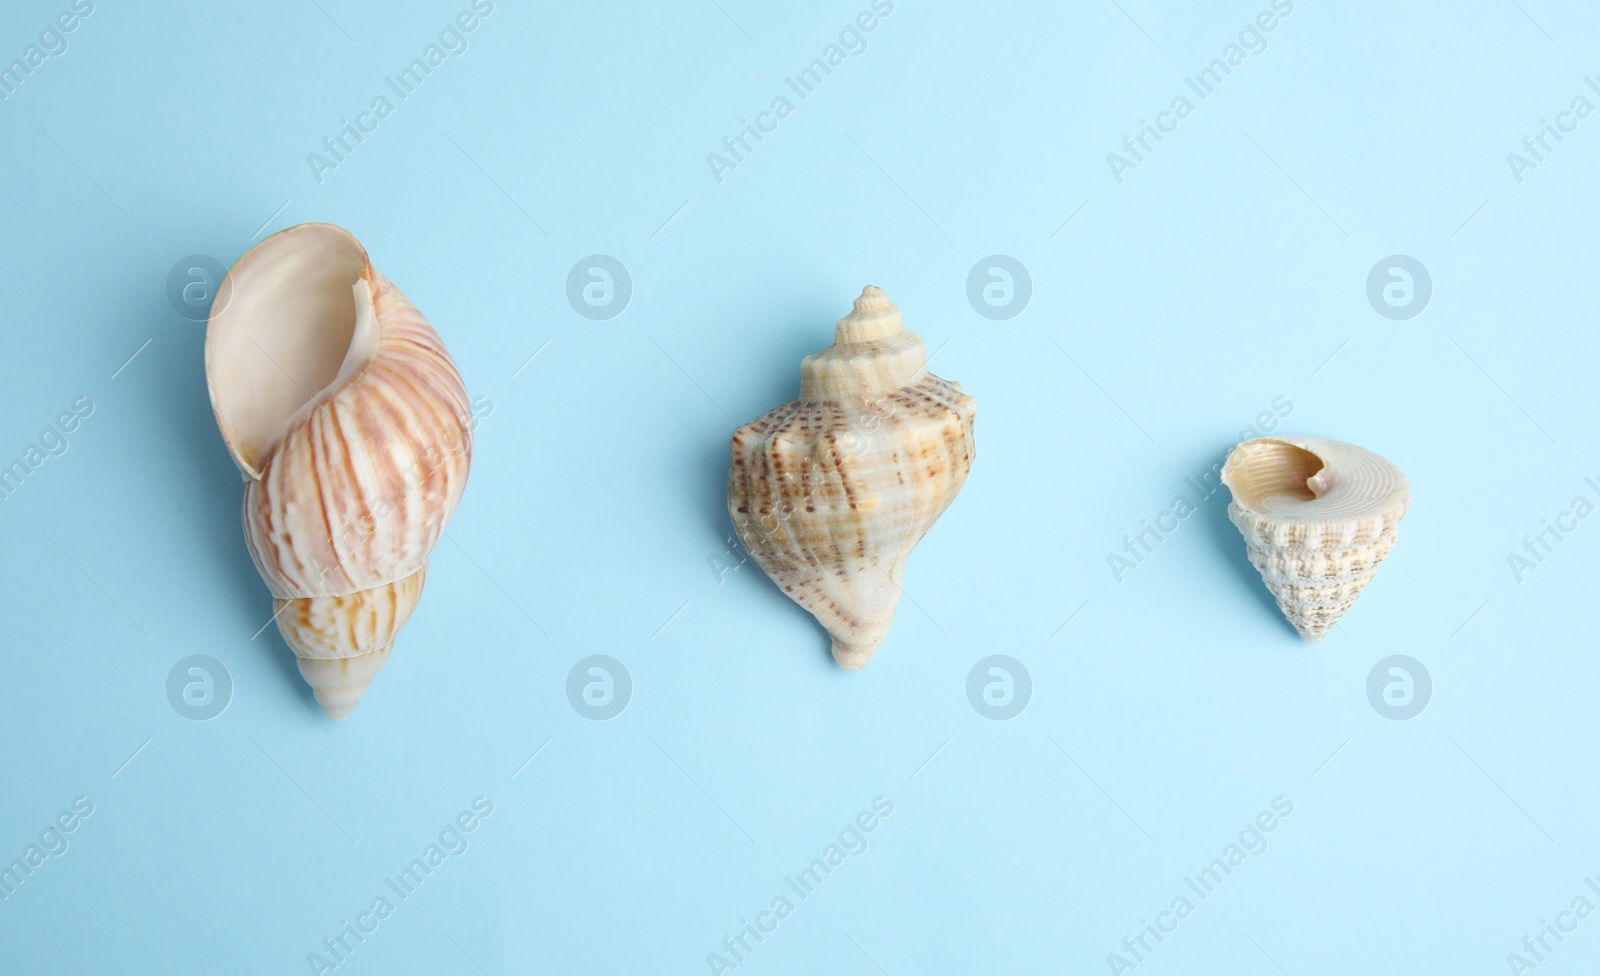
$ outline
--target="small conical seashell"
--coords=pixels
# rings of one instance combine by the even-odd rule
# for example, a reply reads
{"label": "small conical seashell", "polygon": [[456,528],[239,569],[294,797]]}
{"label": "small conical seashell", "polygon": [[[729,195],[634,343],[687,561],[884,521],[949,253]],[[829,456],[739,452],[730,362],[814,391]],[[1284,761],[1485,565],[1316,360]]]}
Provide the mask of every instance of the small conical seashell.
{"label": "small conical seashell", "polygon": [[1233,495],[1228,515],[1244,536],[1249,557],[1288,620],[1306,641],[1318,641],[1354,603],[1394,545],[1398,525],[1410,503],[1409,485],[1397,466],[1364,448],[1333,440],[1303,437],[1266,437],[1241,442],[1226,460],[1221,477]]}
{"label": "small conical seashell", "polygon": [[462,380],[439,337],[418,310],[374,268],[355,237],[332,224],[301,224],[270,237],[241,257],[219,290],[206,335],[206,369],[213,409],[229,450],[246,481],[243,517],[247,548],[274,598],[275,621],[329,719],[346,718],[388,658],[423,589],[427,559],[464,491],[472,450],[472,415]]}
{"label": "small conical seashell", "polygon": [[957,385],[926,372],[924,342],[902,325],[900,313],[879,288],[868,285],[836,328],[834,345],[803,360],[800,398],[738,429],[732,437],[728,509],[745,549],[784,592],[815,616],[832,636],[834,657],[844,669],[859,670],[883,642],[895,615],[906,558],[963,486],[974,456],[973,429],[976,402]]}

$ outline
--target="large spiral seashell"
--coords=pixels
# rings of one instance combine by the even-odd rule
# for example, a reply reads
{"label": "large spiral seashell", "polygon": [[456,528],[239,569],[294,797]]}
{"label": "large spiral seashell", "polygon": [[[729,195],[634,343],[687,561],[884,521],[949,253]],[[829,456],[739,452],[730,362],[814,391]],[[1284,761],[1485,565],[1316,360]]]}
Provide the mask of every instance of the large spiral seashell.
{"label": "large spiral seashell", "polygon": [[956,384],[927,373],[924,341],[903,327],[899,311],[876,286],[868,286],[836,327],[834,345],[803,360],[800,398],[738,429],[732,437],[728,498],[730,515],[746,551],[790,598],[812,613],[831,635],[834,658],[844,669],[860,670],[883,642],[896,612],[906,558],[960,491],[973,462],[975,401]]}
{"label": "large spiral seashell", "polygon": [[373,268],[363,247],[349,232],[329,224],[311,222],[274,234],[242,256],[218,291],[206,335],[206,371],[215,418],[245,483],[243,518],[247,548],[273,596],[278,628],[329,719],[346,719],[385,662],[422,592],[427,560],[464,491],[472,450],[471,410],[462,379],[434,329],[401,292]]}
{"label": "large spiral seashell", "polygon": [[1397,525],[1410,507],[1410,485],[1396,466],[1365,448],[1329,439],[1302,437],[1266,437],[1241,442],[1226,460],[1221,477],[1233,495],[1228,514],[1245,539],[1248,556],[1286,617],[1306,641],[1318,641],[1356,601],[1396,542]]}

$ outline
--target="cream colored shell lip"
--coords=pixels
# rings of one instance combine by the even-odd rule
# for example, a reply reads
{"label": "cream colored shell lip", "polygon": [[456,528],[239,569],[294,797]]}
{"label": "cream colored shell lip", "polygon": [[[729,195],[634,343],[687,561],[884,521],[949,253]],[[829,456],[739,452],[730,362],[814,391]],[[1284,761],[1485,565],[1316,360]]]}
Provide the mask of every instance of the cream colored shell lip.
{"label": "cream colored shell lip", "polygon": [[1398,508],[1402,516],[1409,505],[1410,486],[1397,467],[1374,452],[1355,445],[1324,438],[1282,436],[1251,439],[1238,445],[1225,462],[1222,478],[1239,505],[1263,517],[1276,519],[1286,524],[1305,521],[1340,522]]}
{"label": "cream colored shell lip", "polygon": [[1299,436],[1280,436],[1251,439],[1238,445],[1225,462],[1221,478],[1233,495],[1228,514],[1245,539],[1248,556],[1289,621],[1307,641],[1319,640],[1355,602],[1396,542],[1398,524],[1410,508],[1410,486],[1398,467],[1368,449],[1331,439]]}
{"label": "cream colored shell lip", "polygon": [[[231,457],[246,479],[260,479],[260,454],[273,444],[263,444],[243,430],[235,412],[224,407],[222,384],[209,381],[226,370],[222,362],[229,354],[231,323],[250,310],[236,307],[236,300],[249,291],[279,291],[293,286],[294,270],[273,266],[286,254],[298,253],[305,264],[325,262],[324,270],[332,274],[344,266],[365,284],[366,296],[356,295],[358,318],[371,311],[377,295],[368,251],[347,229],[327,222],[306,222],[274,233],[246,252],[226,275],[219,288],[208,323],[204,351],[209,394],[215,418]],[[272,361],[287,380],[304,396],[302,410],[308,411],[335,394],[364,367],[372,350],[350,343],[340,361],[342,373],[335,377],[337,382],[308,390],[293,376],[293,365]],[[259,353],[271,360],[271,353],[258,348]],[[343,373],[346,364],[356,368]],[[300,350],[308,356],[316,350]]]}

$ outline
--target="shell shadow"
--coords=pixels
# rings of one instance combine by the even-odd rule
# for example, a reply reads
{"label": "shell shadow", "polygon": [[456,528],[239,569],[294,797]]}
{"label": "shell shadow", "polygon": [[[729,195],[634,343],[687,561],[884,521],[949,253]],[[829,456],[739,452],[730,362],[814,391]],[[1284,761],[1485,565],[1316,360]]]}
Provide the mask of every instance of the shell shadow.
{"label": "shell shadow", "polygon": [[305,708],[318,715],[322,714],[308,685],[302,680],[291,650],[284,644],[275,626],[267,626],[274,614],[271,597],[245,547],[241,519],[243,482],[216,427],[203,366],[204,324],[181,324],[196,330],[191,350],[167,360],[152,356],[153,368],[163,371],[155,387],[164,392],[158,399],[163,419],[174,442],[190,446],[188,451],[175,451],[162,459],[168,484],[185,486],[182,508],[196,535],[191,551],[206,578],[213,581],[213,597],[220,613],[232,617],[237,626],[230,625],[245,652],[267,656],[286,688],[292,689]]}
{"label": "shell shadow", "polygon": [[[807,311],[792,313],[771,329],[771,334],[783,338],[777,349],[769,349],[759,356],[759,366],[751,369],[760,375],[750,388],[762,391],[761,404],[752,409],[735,403],[723,403],[726,412],[734,418],[721,436],[700,447],[696,467],[700,479],[696,496],[705,500],[696,506],[703,529],[721,546],[734,534],[726,503],[728,475],[731,462],[729,440],[737,427],[793,400],[800,391],[800,361],[808,354],[819,351],[832,342],[834,319],[825,319],[826,325],[819,328],[818,307]],[[742,327],[729,325],[730,331]]]}
{"label": "shell shadow", "polygon": [[[720,552],[730,544],[738,545],[727,507],[727,488],[729,469],[731,461],[727,438],[719,438],[712,442],[697,444],[695,500],[697,514],[716,551]],[[739,557],[745,555],[739,547]]]}
{"label": "shell shadow", "polygon": [[[787,597],[748,554],[737,537],[727,506],[727,484],[731,460],[728,442],[720,438],[714,445],[703,445],[700,449],[701,457],[696,466],[702,484],[695,497],[705,501],[696,505],[718,552],[727,577],[748,575],[757,582],[755,588],[762,594],[759,598],[769,605],[774,613],[798,613],[811,625],[810,630],[817,635],[818,661],[833,667],[832,638],[813,615]],[[726,572],[732,565],[738,565],[737,572]]]}
{"label": "shell shadow", "polygon": [[1248,557],[1243,538],[1228,516],[1227,508],[1230,494],[1225,487],[1220,487],[1200,508],[1199,517],[1219,562],[1236,582],[1237,588],[1258,606],[1260,610],[1298,640],[1298,634],[1285,617]]}
{"label": "shell shadow", "polygon": [[[268,626],[254,641],[268,645],[264,649],[274,669],[278,672],[285,687],[290,689],[307,715],[321,720],[325,719],[325,715],[311,687],[300,673],[293,651],[284,641],[276,626]],[[267,615],[272,614],[271,597],[267,596]]]}

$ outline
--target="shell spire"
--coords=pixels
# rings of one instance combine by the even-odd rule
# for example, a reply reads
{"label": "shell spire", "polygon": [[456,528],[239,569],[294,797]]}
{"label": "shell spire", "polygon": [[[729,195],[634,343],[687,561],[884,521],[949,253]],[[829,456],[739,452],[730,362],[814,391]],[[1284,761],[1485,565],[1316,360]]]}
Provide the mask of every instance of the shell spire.
{"label": "shell spire", "polygon": [[963,486],[974,456],[975,401],[957,384],[927,373],[924,341],[904,327],[899,311],[879,288],[868,285],[836,326],[834,345],[803,360],[800,398],[738,429],[732,437],[728,497],[729,513],[746,551],[785,593],[815,616],[832,637],[834,658],[845,669],[860,670],[881,645],[894,621],[906,559]]}
{"label": "shell spire", "polygon": [[925,370],[925,343],[904,327],[899,308],[891,303],[881,288],[868,284],[854,303],[852,312],[836,323],[834,344],[822,352],[804,358],[801,365],[802,381],[800,399],[805,400],[825,400],[851,396],[877,398],[914,384]]}
{"label": "shell spire", "polygon": [[1224,463],[1221,479],[1233,495],[1228,515],[1244,537],[1249,557],[1288,620],[1306,641],[1319,641],[1359,597],[1396,541],[1398,524],[1410,506],[1410,486],[1397,466],[1365,448],[1329,439],[1291,436],[1258,438],[1240,443]]}
{"label": "shell spire", "polygon": [[372,266],[364,249],[349,232],[329,224],[302,224],[271,236],[241,257],[219,290],[206,331],[206,370],[214,412],[230,452],[245,479],[243,518],[247,549],[272,595],[277,626],[329,719],[346,719],[392,652],[394,641],[421,597],[428,557],[463,493],[471,458],[473,420],[462,379],[434,329],[402,293]]}

